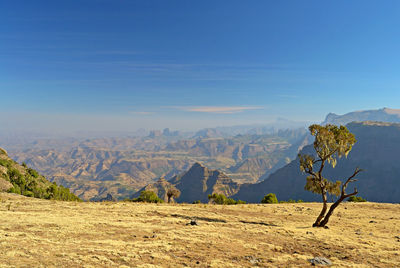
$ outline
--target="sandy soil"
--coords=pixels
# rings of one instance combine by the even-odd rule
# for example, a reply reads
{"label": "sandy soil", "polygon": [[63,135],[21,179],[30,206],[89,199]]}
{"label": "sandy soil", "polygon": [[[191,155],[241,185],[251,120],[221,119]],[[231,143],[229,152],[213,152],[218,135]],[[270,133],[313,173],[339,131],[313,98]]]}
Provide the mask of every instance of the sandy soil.
{"label": "sandy soil", "polygon": [[[400,267],[400,204],[355,203],[345,203],[338,208],[329,225],[329,229],[313,228],[311,226],[320,209],[320,203],[311,203],[264,205],[238,205],[234,206],[167,204],[107,203],[82,203],[40,200],[8,194],[0,194],[0,267],[174,267],[305,267],[310,266],[308,259],[318,256],[329,258],[333,263],[333,267]],[[187,225],[191,218],[197,218],[198,226]]]}

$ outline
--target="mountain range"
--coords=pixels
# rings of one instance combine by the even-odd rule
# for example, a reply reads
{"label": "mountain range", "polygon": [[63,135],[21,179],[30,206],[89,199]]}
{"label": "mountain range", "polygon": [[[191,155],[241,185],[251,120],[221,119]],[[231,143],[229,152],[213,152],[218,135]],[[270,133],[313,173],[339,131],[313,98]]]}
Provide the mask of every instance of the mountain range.
{"label": "mountain range", "polygon": [[[71,139],[70,147],[64,144],[60,149],[54,148],[41,149],[39,141],[31,149],[11,151],[11,155],[17,162],[24,162],[38,170],[51,180],[69,188],[81,198],[85,200],[104,198],[109,193],[114,197],[120,199],[128,198],[138,190],[162,176],[169,179],[184,172],[198,161],[211,168],[220,170],[225,173],[238,183],[254,183],[265,177],[294,158],[299,150],[308,143],[308,135],[306,129],[281,130],[268,134],[259,135],[255,134],[238,135],[233,137],[201,138],[182,139],[167,131],[152,134],[145,137],[105,138],[88,139],[80,142]],[[54,141],[49,144],[59,144]]]}
{"label": "mountain range", "polygon": [[[400,181],[400,167],[396,160],[400,154],[400,124],[367,121],[350,123],[346,126],[356,136],[357,142],[347,158],[341,158],[335,168],[328,166],[324,169],[324,176],[334,181],[343,180],[352,174],[356,167],[360,167],[364,171],[358,175],[358,181],[349,187],[357,187],[360,195],[370,201],[379,202],[400,202],[400,189],[398,185]],[[190,203],[197,200],[208,202],[208,194],[218,193],[232,198],[246,201],[252,203],[258,203],[267,193],[275,193],[280,200],[299,199],[306,201],[321,201],[320,196],[304,190],[306,175],[301,172],[299,166],[299,160],[295,159],[269,176],[263,181],[253,184],[239,184],[222,172],[217,170],[211,170],[199,163],[195,163],[188,171],[167,181],[163,180],[163,185],[158,182],[141,190],[153,189],[156,193],[165,192],[162,188],[172,185],[181,190],[181,197],[176,201]],[[314,154],[313,145],[308,145],[301,150],[301,154]]]}
{"label": "mountain range", "polygon": [[400,109],[382,108],[384,109],[372,110],[368,110],[351,112],[343,115],[338,115],[333,113],[329,113],[326,117],[324,122],[322,123],[323,125],[328,124],[341,125],[345,125],[351,122],[374,121],[381,122],[385,122],[400,123]]}
{"label": "mountain range", "polygon": [[[14,146],[10,154],[17,162],[25,162],[58,184],[68,187],[83,200],[101,200],[110,196],[120,199],[129,198],[146,187],[161,189],[169,184],[178,188],[182,193],[178,201],[187,202],[198,200],[205,202],[209,193],[222,193],[230,197],[251,202],[259,202],[264,195],[270,192],[276,193],[281,200],[289,199],[318,200],[319,197],[303,190],[305,177],[299,170],[297,155],[299,151],[312,153],[312,146],[305,146],[311,143],[312,138],[304,128],[296,129],[277,130],[265,126],[260,128],[242,126],[244,127],[205,129],[190,135],[167,129],[160,131],[153,131],[146,135],[138,137],[124,137],[62,140],[52,139],[38,139],[25,148]],[[323,124],[348,124],[350,131],[354,132],[358,141],[348,159],[339,161],[337,169],[326,168],[327,176],[337,179],[342,179],[357,166],[366,170],[360,175],[359,187],[361,195],[369,200],[397,202],[398,198],[396,187],[388,187],[388,183],[395,183],[398,170],[393,160],[396,156],[399,132],[397,124],[372,122],[350,123],[357,120],[362,121],[372,119],[380,121],[400,122],[400,110],[384,108],[379,110],[359,111],[342,115],[328,114]],[[367,186],[372,184],[375,189],[382,189],[383,194],[372,193]],[[235,133],[247,132],[234,136],[226,136],[228,132]],[[373,153],[380,158],[375,161]],[[161,176],[166,179],[157,181]],[[362,180],[369,183],[362,184]]]}

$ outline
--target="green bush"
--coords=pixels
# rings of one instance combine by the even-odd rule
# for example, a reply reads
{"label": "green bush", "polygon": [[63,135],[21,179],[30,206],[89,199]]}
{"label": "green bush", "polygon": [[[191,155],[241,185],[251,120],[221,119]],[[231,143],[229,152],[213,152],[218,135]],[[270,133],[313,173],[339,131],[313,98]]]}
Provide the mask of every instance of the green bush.
{"label": "green bush", "polygon": [[157,196],[157,194],[151,191],[142,191],[139,196],[140,197],[132,199],[133,202],[139,202],[156,203],[162,203],[165,201],[161,199]]}
{"label": "green bush", "polygon": [[261,201],[261,203],[267,204],[278,203],[278,200],[275,194],[274,193],[270,193],[265,196],[264,197]]}
{"label": "green bush", "polygon": [[37,178],[39,177],[39,173],[35,170],[31,168],[28,168],[27,171],[32,177]]}
{"label": "green bush", "polygon": [[6,167],[6,168],[10,168],[12,166],[12,162],[5,159],[0,159],[0,165]]}
{"label": "green bush", "polygon": [[25,190],[23,193],[24,196],[30,197],[34,197],[34,193],[30,191]]}
{"label": "green bush", "polygon": [[348,201],[351,202],[364,202],[368,201],[360,196],[352,196],[348,198]]}
{"label": "green bush", "polygon": [[304,201],[300,199],[296,201],[297,200],[290,199],[286,201],[284,200],[279,201],[279,203],[303,203]]}
{"label": "green bush", "polygon": [[238,200],[237,199],[236,204],[247,204],[247,202],[242,200]]}
{"label": "green bush", "polygon": [[191,203],[193,204],[201,204],[201,201],[200,200],[196,200]]}
{"label": "green bush", "polygon": [[11,189],[8,190],[9,193],[21,194],[21,190],[19,186],[18,185],[14,185]]}
{"label": "green bush", "polygon": [[215,204],[228,205],[245,204],[247,202],[240,200],[237,201],[231,198],[227,198],[225,195],[221,194],[220,194],[215,193],[213,194],[208,195],[208,199],[214,203]]}

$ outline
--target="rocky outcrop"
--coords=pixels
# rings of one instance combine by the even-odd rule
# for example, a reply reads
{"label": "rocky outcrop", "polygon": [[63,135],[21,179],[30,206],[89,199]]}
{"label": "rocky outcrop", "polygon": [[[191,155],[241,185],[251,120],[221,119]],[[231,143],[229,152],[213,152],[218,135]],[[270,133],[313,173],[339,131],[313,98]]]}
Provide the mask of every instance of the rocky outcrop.
{"label": "rocky outcrop", "polygon": [[[167,193],[170,188],[175,188],[174,186],[163,177],[162,177],[157,180],[157,181],[146,186],[141,189],[136,193],[132,196],[132,198],[136,198],[139,197],[141,191],[151,191],[157,194],[159,198],[163,199],[166,202],[168,202],[168,198]],[[173,200],[174,199],[170,200],[173,201]]]}
{"label": "rocky outcrop", "polygon": [[186,173],[181,176],[177,176],[170,180],[170,183],[174,185],[174,186],[181,191],[181,196],[176,200],[179,202],[186,202],[190,203],[194,201],[199,200],[202,202],[208,202],[208,195],[214,193],[223,194],[228,197],[233,195],[237,193],[240,187],[238,183],[235,182],[223,173],[217,170],[211,170],[199,163],[195,163]]}

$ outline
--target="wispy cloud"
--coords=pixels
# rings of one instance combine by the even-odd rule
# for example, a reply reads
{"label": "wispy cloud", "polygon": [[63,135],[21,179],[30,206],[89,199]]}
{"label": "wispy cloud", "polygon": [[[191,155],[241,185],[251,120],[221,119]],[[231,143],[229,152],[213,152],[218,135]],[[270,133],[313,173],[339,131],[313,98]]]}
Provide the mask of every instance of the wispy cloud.
{"label": "wispy cloud", "polygon": [[222,114],[230,114],[239,113],[250,110],[258,110],[263,109],[263,107],[257,106],[176,106],[172,107],[168,107],[171,108],[189,112],[209,113]]}

